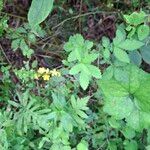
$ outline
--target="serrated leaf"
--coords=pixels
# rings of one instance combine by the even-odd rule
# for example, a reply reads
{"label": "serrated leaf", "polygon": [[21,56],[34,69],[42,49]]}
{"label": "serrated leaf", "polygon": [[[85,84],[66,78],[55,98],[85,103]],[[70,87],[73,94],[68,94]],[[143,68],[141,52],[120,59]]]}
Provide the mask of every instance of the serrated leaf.
{"label": "serrated leaf", "polygon": [[88,68],[91,75],[92,76],[98,79],[102,78],[101,77],[101,73],[99,68],[95,66],[92,65],[88,65]]}
{"label": "serrated leaf", "polygon": [[114,54],[117,59],[121,61],[126,63],[130,63],[130,60],[128,54],[126,53],[127,52],[119,48],[115,47],[114,48]]}
{"label": "serrated leaf", "polygon": [[18,49],[20,45],[21,39],[15,39],[17,40],[13,40],[11,44],[11,47],[14,51]]}
{"label": "serrated leaf", "polygon": [[117,45],[121,42],[125,40],[126,36],[125,31],[120,29],[117,29],[116,34],[116,36],[113,40],[114,45]]}
{"label": "serrated leaf", "polygon": [[84,91],[85,90],[86,90],[89,84],[90,77],[88,76],[90,75],[88,75],[83,72],[81,72],[80,75],[79,80],[80,84]]}
{"label": "serrated leaf", "polygon": [[53,1],[55,0],[32,0],[32,1],[28,14],[28,19],[29,23],[31,26],[33,28],[38,25],[46,19],[49,14],[52,10],[53,6]]}
{"label": "serrated leaf", "polygon": [[88,118],[87,114],[80,110],[78,110],[77,113],[81,118]]}
{"label": "serrated leaf", "polygon": [[103,52],[103,55],[105,59],[109,59],[110,58],[110,54],[111,54],[109,50],[110,49],[105,48]]}
{"label": "serrated leaf", "polygon": [[137,30],[139,40],[143,40],[148,37],[148,36],[150,32],[149,26],[147,25],[140,25]]}
{"label": "serrated leaf", "polygon": [[83,63],[90,64],[97,59],[98,55],[99,54],[94,53],[92,54],[88,54],[84,57],[82,61]]}
{"label": "serrated leaf", "polygon": [[78,64],[74,66],[73,66],[69,72],[69,74],[74,75],[78,74],[82,69],[82,64]]}
{"label": "serrated leaf", "polygon": [[102,37],[102,43],[103,47],[108,48],[109,44],[110,46],[110,42],[109,38],[105,37]]}
{"label": "serrated leaf", "polygon": [[136,50],[142,47],[144,44],[143,42],[133,39],[126,39],[126,40],[122,42],[117,46],[122,49],[131,51]]}

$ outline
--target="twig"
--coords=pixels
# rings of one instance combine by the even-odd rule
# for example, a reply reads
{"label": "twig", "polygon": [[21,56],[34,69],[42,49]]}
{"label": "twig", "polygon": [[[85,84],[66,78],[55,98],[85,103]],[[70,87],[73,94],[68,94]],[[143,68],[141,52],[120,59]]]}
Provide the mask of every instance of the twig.
{"label": "twig", "polygon": [[[82,13],[82,10],[83,0],[80,1],[80,6],[79,15],[83,14]],[[81,16],[79,19],[79,31],[81,34]]]}
{"label": "twig", "polygon": [[1,44],[0,43],[0,48],[2,51],[2,52],[6,59],[9,64],[12,65],[4,51],[4,49],[3,49]]}
{"label": "twig", "polygon": [[66,22],[70,20],[75,19],[86,16],[94,14],[102,13],[109,14],[116,14],[119,12],[110,12],[100,11],[96,11],[94,12],[90,12],[82,14],[77,15],[70,18],[68,18],[64,20],[58,24],[56,26],[52,27],[52,31],[53,30],[64,24]]}
{"label": "twig", "polygon": [[2,14],[6,15],[17,18],[24,20],[28,20],[24,17],[13,14],[5,12],[0,12]]}

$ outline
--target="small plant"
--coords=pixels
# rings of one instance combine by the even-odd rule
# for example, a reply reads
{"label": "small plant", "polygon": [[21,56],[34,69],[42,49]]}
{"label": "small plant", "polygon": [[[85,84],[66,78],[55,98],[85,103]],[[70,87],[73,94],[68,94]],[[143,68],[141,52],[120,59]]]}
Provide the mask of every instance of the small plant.
{"label": "small plant", "polygon": [[92,61],[93,62],[98,58],[98,54],[90,49],[93,47],[93,42],[87,41],[89,40],[84,40],[82,36],[78,34],[74,35],[75,36],[70,37],[69,42],[66,43],[64,47],[65,51],[69,53],[67,61],[70,63],[71,61],[73,64],[69,72],[72,75],[79,75],[79,80],[81,87],[85,90],[86,90],[92,77],[97,78],[97,79],[101,78],[101,74],[99,68],[93,65],[92,66]]}

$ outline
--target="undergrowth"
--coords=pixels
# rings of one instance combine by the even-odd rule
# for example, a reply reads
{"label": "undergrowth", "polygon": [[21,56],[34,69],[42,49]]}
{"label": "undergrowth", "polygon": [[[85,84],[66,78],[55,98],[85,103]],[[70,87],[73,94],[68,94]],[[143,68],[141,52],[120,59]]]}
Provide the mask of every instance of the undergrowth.
{"label": "undergrowth", "polygon": [[[60,2],[51,0],[32,0],[31,4],[27,2],[27,8],[28,12],[24,18],[7,12],[7,7],[11,6],[12,2],[0,1],[0,57],[0,150],[94,150],[139,150],[150,150],[150,76],[149,72],[150,56],[150,17],[148,13],[149,5],[149,1],[145,1],[140,5],[136,0],[122,4],[120,1],[117,3],[110,0],[105,2],[93,2],[88,0],[79,2],[73,1],[65,1]],[[68,14],[73,16],[67,18],[58,24],[56,17],[62,17],[66,10]],[[19,17],[22,21],[14,28],[12,25],[13,17]],[[78,22],[77,28],[72,25],[66,22],[76,19]],[[105,11],[98,10],[96,6],[100,3],[100,7]],[[128,11],[124,7],[132,7]],[[119,5],[123,11],[118,10]],[[88,26],[84,25],[87,20]],[[80,14],[74,16],[78,11]],[[70,25],[70,29],[66,27]],[[87,12],[89,8],[91,11]],[[50,26],[54,23],[53,27]]]}

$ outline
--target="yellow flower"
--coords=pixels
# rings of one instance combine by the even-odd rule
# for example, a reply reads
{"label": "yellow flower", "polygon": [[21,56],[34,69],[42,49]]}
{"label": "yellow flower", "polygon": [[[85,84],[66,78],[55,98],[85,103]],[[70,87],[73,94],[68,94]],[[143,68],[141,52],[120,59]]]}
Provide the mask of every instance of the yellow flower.
{"label": "yellow flower", "polygon": [[46,72],[46,69],[44,67],[40,67],[37,72],[40,74],[42,74]]}
{"label": "yellow flower", "polygon": [[47,74],[51,72],[50,71],[47,67],[47,69],[45,69],[45,73]]}
{"label": "yellow flower", "polygon": [[55,69],[54,69],[50,71],[51,75],[52,76],[56,76],[60,77],[61,75],[61,73]]}
{"label": "yellow flower", "polygon": [[41,77],[43,77],[43,80],[48,81],[50,79],[50,75],[49,74],[45,74]]}

